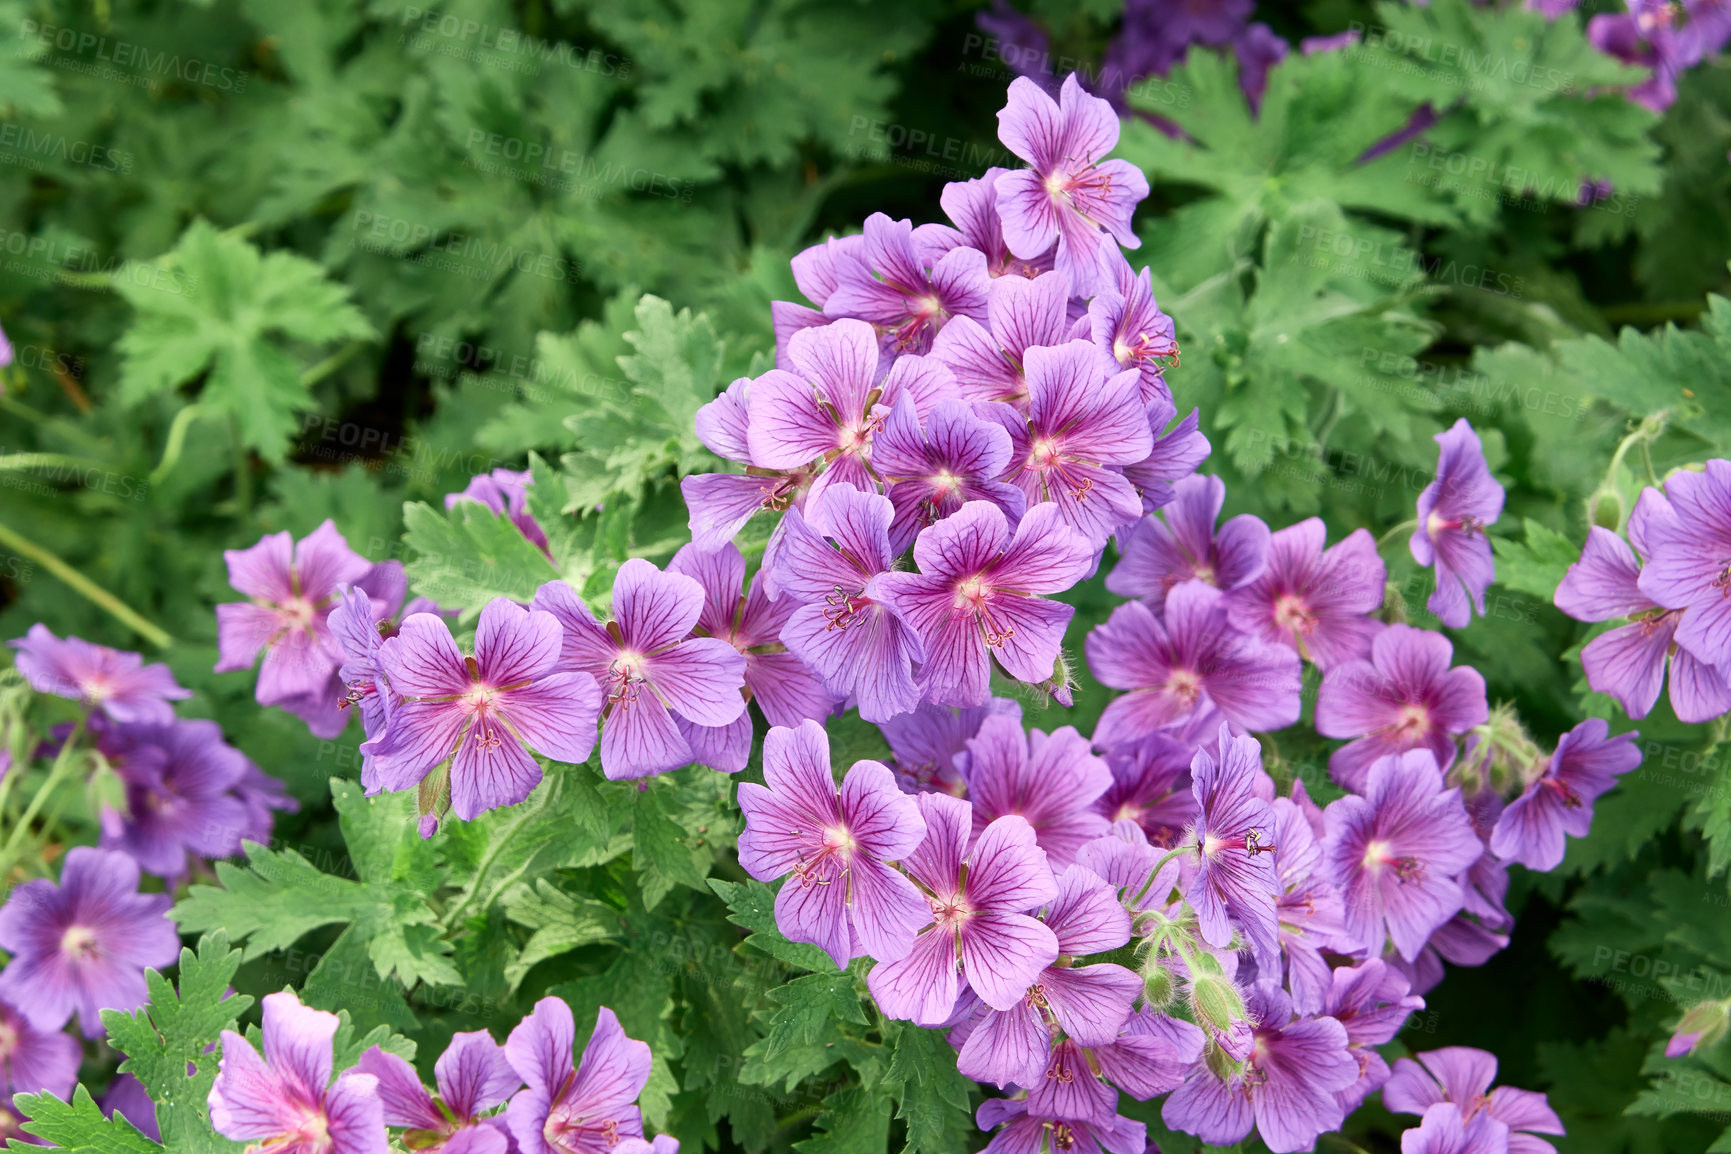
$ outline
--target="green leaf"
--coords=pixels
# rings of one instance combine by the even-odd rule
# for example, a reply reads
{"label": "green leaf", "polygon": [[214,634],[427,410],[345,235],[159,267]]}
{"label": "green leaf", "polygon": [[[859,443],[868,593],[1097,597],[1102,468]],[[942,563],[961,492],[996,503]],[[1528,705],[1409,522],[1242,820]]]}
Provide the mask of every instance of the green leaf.
{"label": "green leaf", "polygon": [[819,972],[799,978],[770,992],[770,997],[780,1008],[772,1014],[764,1057],[771,1061],[789,1049],[814,1045],[824,1031],[838,1021],[847,1021],[866,1026],[868,1021],[862,1008],[858,979],[851,971]]}
{"label": "green leaf", "polygon": [[1523,520],[1525,543],[1501,537],[1491,539],[1496,559],[1496,581],[1503,587],[1532,595],[1550,602],[1567,569],[1579,559],[1581,549],[1564,536],[1527,517]]}
{"label": "green leaf", "polygon": [[224,930],[232,941],[246,943],[244,961],[288,947],[305,934],[321,926],[358,921],[374,926],[390,917],[390,897],[365,883],[322,873],[293,850],[274,851],[252,843],[246,843],[246,868],[219,860],[214,868],[220,886],[192,885],[170,914],[185,934]]}
{"label": "green leaf", "polygon": [[442,513],[423,503],[411,503],[404,506],[405,541],[415,556],[405,564],[414,592],[448,607],[461,609],[461,621],[473,621],[486,603],[500,596],[527,604],[541,585],[561,577],[545,556],[506,515],[495,514],[475,501],[462,501]]}
{"label": "green leaf", "polygon": [[546,959],[592,944],[617,940],[620,922],[618,912],[600,902],[567,894],[547,879],[541,878],[507,892],[503,901],[508,919],[534,931],[518,957],[506,970],[506,978],[514,990],[533,966]]}
{"label": "green leaf", "polygon": [[897,1094],[899,1104],[896,1117],[907,1124],[907,1142],[903,1154],[946,1154],[962,1147],[974,1130],[970,1094],[973,1084],[956,1070],[954,1051],[939,1031],[898,1022],[890,1040],[894,1052],[883,1083]]}
{"label": "green leaf", "polygon": [[817,1132],[811,1137],[793,1145],[800,1154],[884,1154],[888,1147],[890,1122],[894,1103],[887,1094],[869,1092],[862,1088],[849,1087],[824,1098],[824,1108],[815,1121]]}
{"label": "green leaf", "polygon": [[765,884],[753,880],[738,884],[712,878],[706,884],[727,904],[730,911],[728,920],[750,931],[747,943],[789,965],[806,971],[835,972],[835,962],[816,945],[789,942],[777,929],[774,914],[775,894]]}
{"label": "green leaf", "polygon": [[680,820],[671,783],[654,782],[639,795],[633,817],[633,859],[646,908],[653,910],[674,886],[681,885],[703,892],[708,865],[713,859],[713,853],[695,847]]}
{"label": "green leaf", "polygon": [[229,1150],[233,1145],[213,1132],[208,1119],[206,1101],[217,1072],[219,1054],[206,1051],[253,1003],[251,996],[231,994],[229,988],[243,958],[240,951],[230,949],[226,934],[219,930],[201,937],[196,955],[190,948],[182,948],[175,985],[154,969],[144,972],[149,998],[145,1007],[131,1013],[105,1009],[102,1016],[110,1043],[126,1057],[118,1069],[137,1078],[156,1105],[158,1122],[165,1142],[173,1150],[200,1151]]}
{"label": "green leaf", "polygon": [[[123,1116],[105,1118],[86,1088],[79,1084],[70,1103],[63,1102],[49,1094],[18,1094],[13,1102],[16,1108],[31,1118],[24,1126],[25,1131],[70,1154],[160,1154],[165,1148],[146,1137]],[[239,1144],[217,1139],[225,1144],[220,1147],[185,1147],[176,1149],[207,1149],[240,1150]]]}
{"label": "green leaf", "polygon": [[311,391],[302,378],[302,366],[285,345],[285,339],[313,345],[375,337],[372,326],[350,302],[347,288],[327,280],[320,265],[280,250],[263,255],[248,242],[199,220],[189,227],[172,254],[154,263],[129,266],[115,276],[115,288],[136,309],[137,317],[118,344],[124,357],[120,386],[122,402],[131,406],[208,373],[199,403],[228,415],[238,428],[242,443],[273,461],[281,461],[299,424],[296,414],[314,407]]}

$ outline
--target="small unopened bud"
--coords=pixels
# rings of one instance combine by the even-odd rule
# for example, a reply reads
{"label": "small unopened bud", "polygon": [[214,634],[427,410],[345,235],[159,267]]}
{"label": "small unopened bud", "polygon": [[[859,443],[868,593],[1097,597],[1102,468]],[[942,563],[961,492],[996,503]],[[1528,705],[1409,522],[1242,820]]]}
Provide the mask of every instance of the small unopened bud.
{"label": "small unopened bud", "polygon": [[1223,976],[1199,973],[1193,976],[1189,989],[1190,998],[1197,1016],[1208,1026],[1212,1027],[1211,1033],[1223,1034],[1232,1029],[1234,1023],[1244,1019],[1246,1012],[1242,995],[1235,983]]}
{"label": "small unopened bud", "polygon": [[1171,973],[1165,966],[1156,964],[1144,971],[1144,1002],[1150,1008],[1156,1010],[1164,1010],[1172,1004],[1175,994],[1175,984]]}
{"label": "small unopened bud", "polygon": [[1726,1033],[1731,1010],[1725,1001],[1707,1001],[1699,1003],[1687,1010],[1677,1025],[1665,1051],[1666,1057],[1675,1058],[1686,1056],[1717,1043]]}
{"label": "small unopened bud", "polygon": [[1601,489],[1591,498],[1589,507],[1592,524],[1615,532],[1622,526],[1626,512],[1622,496],[1617,491]]}

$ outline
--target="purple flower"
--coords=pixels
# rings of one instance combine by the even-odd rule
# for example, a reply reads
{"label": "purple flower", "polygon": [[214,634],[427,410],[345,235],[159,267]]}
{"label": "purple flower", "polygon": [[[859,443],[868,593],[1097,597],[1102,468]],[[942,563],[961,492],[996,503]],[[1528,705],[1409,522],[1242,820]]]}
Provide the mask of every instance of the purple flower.
{"label": "purple flower", "polygon": [[1233,591],[1258,578],[1264,571],[1271,532],[1255,515],[1245,514],[1229,519],[1216,536],[1214,527],[1225,498],[1225,485],[1218,477],[1197,475],[1178,480],[1172,487],[1175,498],[1160,515],[1144,517],[1123,540],[1123,557],[1106,577],[1107,590],[1122,596],[1140,598],[1159,614],[1171,589],[1191,580],[1200,580],[1224,591]]}
{"label": "purple flower", "polygon": [[528,511],[526,488],[533,483],[532,474],[527,470],[519,471],[497,468],[488,473],[474,476],[462,492],[445,495],[445,507],[448,511],[463,502],[479,503],[496,514],[507,515],[528,540],[544,553],[550,553],[548,540],[543,529]]}
{"label": "purple flower", "polygon": [[32,626],[25,637],[8,642],[18,651],[14,665],[36,691],[76,700],[98,709],[114,722],[165,724],[173,720],[173,708],[168,702],[191,697],[191,692],[179,686],[169,668],[162,663],[143,664],[140,654],[115,650],[72,637],[61,640],[40,623]]}
{"label": "purple flower", "polygon": [[1331,970],[1322,950],[1342,950],[1343,910],[1339,893],[1323,877],[1323,860],[1319,839],[1301,808],[1291,799],[1277,798],[1271,803],[1274,844],[1279,847],[1274,859],[1279,891],[1276,902],[1277,929],[1280,952],[1284,960],[1285,980],[1298,1012],[1309,1014],[1323,1012],[1331,981]]}
{"label": "purple flower", "polygon": [[[1643,720],[1652,709],[1664,684],[1667,662],[1671,663],[1670,700],[1679,719],[1689,723],[1706,722],[1731,710],[1731,677],[1674,643],[1680,623],[1691,614],[1688,609],[1664,609],[1640,588],[1641,567],[1635,552],[1611,531],[1595,526],[1591,528],[1580,559],[1570,567],[1553,598],[1558,608],[1580,621],[1603,621],[1627,617],[1631,623],[1612,629],[1587,643],[1580,656],[1589,687],[1612,696],[1632,719]],[[1652,526],[1664,525],[1667,540],[1677,537],[1676,513],[1659,489],[1644,489],[1628,521],[1629,538],[1643,554],[1652,549]]]}
{"label": "purple flower", "polygon": [[905,869],[927,894],[931,923],[920,932],[906,957],[876,965],[868,974],[868,988],[884,1015],[931,1027],[950,1017],[960,992],[959,975],[992,1009],[1009,1010],[1024,999],[1027,989],[1058,956],[1058,941],[1051,928],[1027,914],[1057,897],[1058,888],[1032,828],[1023,818],[1012,816],[996,819],[970,847],[971,808],[967,802],[942,794],[920,794],[916,799],[927,828],[924,841],[902,862]]}
{"label": "purple flower", "polygon": [[339,1025],[338,1015],[305,1007],[292,992],[279,992],[263,997],[263,1058],[240,1033],[223,1030],[219,1073],[207,1097],[212,1126],[225,1137],[251,1143],[250,1148],[275,1154],[388,1154],[389,1149],[376,1077],[356,1071],[345,1072],[332,1084],[334,1038]]}
{"label": "purple flower", "polygon": [[1404,625],[1390,625],[1373,639],[1369,660],[1356,660],[1328,669],[1318,694],[1314,721],[1318,732],[1327,737],[1356,739],[1330,755],[1330,775],[1346,788],[1362,792],[1369,766],[1381,758],[1419,748],[1427,749],[1444,771],[1452,764],[1457,752],[1454,736],[1486,722],[1489,714],[1483,677],[1472,667],[1449,668],[1453,645],[1441,634]]}
{"label": "purple flower", "polygon": [[1137,739],[1215,708],[1231,723],[1257,731],[1277,730],[1299,720],[1301,667],[1296,653],[1283,647],[1267,645],[1232,631],[1220,591],[1193,580],[1175,589],[1165,601],[1164,622],[1140,601],[1118,606],[1106,623],[1092,630],[1084,643],[1090,668],[1101,683],[1127,692],[1111,701],[1103,712],[1093,740],[1107,749]]}
{"label": "purple flower", "polygon": [[1345,1114],[1352,1114],[1368,1095],[1382,1087],[1389,1075],[1389,1067],[1376,1048],[1393,1040],[1413,1011],[1425,1008],[1424,999],[1409,992],[1409,983],[1402,973],[1379,958],[1372,958],[1358,965],[1333,969],[1322,1012],[1340,1022],[1347,1031],[1350,1052],[1362,1070],[1356,1083],[1336,1093]]}
{"label": "purple flower", "polygon": [[219,654],[215,672],[248,670],[263,650],[255,697],[261,705],[279,705],[305,719],[315,736],[330,740],[342,731],[348,719],[338,706],[343,693],[337,670],[342,658],[327,623],[344,587],[360,581],[373,570],[372,564],[349,548],[333,521],[327,520],[297,544],[287,531],[264,537],[250,549],[224,551],[231,585],[252,600],[216,606]]}
{"label": "purple flower", "polygon": [[1469,623],[1472,609],[1484,615],[1484,593],[1494,578],[1494,560],[1485,528],[1498,520],[1503,507],[1505,492],[1489,473],[1478,436],[1463,417],[1451,429],[1434,437],[1441,449],[1435,478],[1421,493],[1417,502],[1418,527],[1409,542],[1411,555],[1422,566],[1435,568],[1436,587],[1426,606],[1448,627],[1461,629]]}
{"label": "purple flower", "polygon": [[774,470],[795,470],[810,466],[817,476],[812,489],[814,496],[830,483],[845,482],[865,491],[877,491],[871,464],[872,439],[898,401],[907,396],[922,414],[954,390],[947,370],[933,359],[902,357],[884,378],[879,376],[877,344],[870,326],[856,320],[838,320],[828,325],[799,332],[789,342],[788,356],[794,370],[773,369],[751,382],[747,437],[752,464]]}
{"label": "purple flower", "polygon": [[447,623],[434,614],[415,614],[380,648],[378,662],[401,701],[393,710],[384,737],[367,743],[376,773],[374,791],[410,789],[448,759],[451,805],[460,820],[471,820],[486,810],[522,802],[542,778],[541,768],[525,747],[558,761],[582,765],[593,748],[602,695],[587,672],[559,672],[561,631],[558,619],[497,597],[481,609],[472,657],[465,657],[455,645]]}
{"label": "purple flower", "polygon": [[1087,542],[1063,524],[1055,505],[1043,505],[1029,511],[1012,534],[1003,511],[986,501],[973,501],[921,533],[912,550],[920,574],[884,573],[875,580],[879,594],[919,636],[926,657],[921,676],[924,696],[933,703],[970,707],[987,699],[991,654],[1010,676],[1034,684],[1051,677],[1073,607],[1043,597],[1070,588],[1086,573],[1094,555]]}
{"label": "purple flower", "polygon": [[1187,1080],[1166,1099],[1161,1116],[1169,1127],[1194,1134],[1213,1145],[1230,1145],[1245,1139],[1253,1125],[1268,1148],[1276,1154],[1312,1149],[1316,1136],[1338,1128],[1345,1116],[1334,1094],[1358,1078],[1358,1065],[1349,1052],[1346,1029],[1329,1017],[1294,1017],[1290,998],[1275,982],[1263,981],[1253,986],[1248,1004],[1256,1024],[1254,1046],[1242,1072],[1223,1077],[1205,1060],[1195,1063]]}
{"label": "purple flower", "polygon": [[1029,1102],[1022,1099],[989,1099],[979,1107],[976,1117],[979,1129],[990,1130],[1001,1127],[984,1149],[983,1154],[1041,1154],[1049,1150],[1061,1150],[1069,1154],[1140,1154],[1149,1148],[1145,1123],[1120,1116],[1104,1121],[1094,1121],[1044,1117],[1031,1111]]}
{"label": "purple flower", "polygon": [[14,1094],[47,1093],[68,1101],[78,1078],[78,1070],[82,1057],[82,1048],[76,1038],[62,1030],[42,1028],[32,1023],[23,1011],[7,1000],[0,998],[0,1103],[9,1102]]}
{"label": "purple flower", "polygon": [[1105,756],[1114,783],[1095,802],[1096,809],[1110,822],[1130,821],[1138,824],[1150,842],[1166,849],[1176,845],[1197,814],[1190,771],[1194,751],[1190,746],[1158,732],[1136,742],[1120,745]]}
{"label": "purple flower", "polygon": [[[875,328],[886,354],[930,352],[933,340],[951,318],[961,315],[983,318],[990,284],[985,255],[968,247],[952,247],[940,255],[926,251],[909,220],[894,221],[880,211],[867,218],[863,227],[864,244],[857,258],[835,261],[835,287],[821,307],[830,318],[859,318]],[[789,342],[790,354],[800,335],[796,332]]]}
{"label": "purple flower", "polygon": [[[697,633],[727,641],[745,658],[744,687],[749,699],[755,700],[772,726],[795,726],[805,719],[821,720],[831,713],[836,702],[817,674],[780,642],[781,632],[798,605],[787,596],[773,602],[764,591],[765,574],[755,574],[744,597],[740,591],[745,579],[745,560],[732,543],[708,554],[688,545],[678,551],[668,565],[668,572],[690,576],[704,588],[704,605],[696,626]],[[680,727],[700,762],[730,774],[744,768],[749,758],[753,730],[749,713],[744,711],[733,723],[721,728],[705,727],[681,720]]]}
{"label": "purple flower", "polygon": [[[1107,1046],[1116,1039],[1143,987],[1141,977],[1117,964],[1101,963],[1090,966],[1047,966],[1009,1010],[995,1010],[980,1003],[964,1039],[952,1034],[951,1042],[959,1044],[958,1070],[976,1080],[1033,1087],[1042,1081],[1047,1070],[1054,1034],[1059,1031],[1083,1046]],[[1043,919],[1056,938],[1060,955],[1073,957],[1104,953],[1122,947],[1130,941],[1130,919],[1111,885],[1083,867],[1071,866],[1057,877],[1057,893]]]}
{"label": "purple flower", "polygon": [[162,878],[178,878],[186,872],[188,852],[207,858],[227,857],[238,851],[243,837],[253,829],[248,808],[235,791],[247,778],[252,762],[223,741],[220,726],[209,720],[188,720],[161,726],[128,726],[103,729],[97,745],[116,770],[124,789],[124,810],[103,809],[103,848],[124,851],[146,871]]}
{"label": "purple flower", "polygon": [[144,968],[166,968],[178,959],[180,947],[177,931],[166,915],[172,900],[165,894],[139,894],[139,864],[123,853],[77,846],[67,853],[59,884],[40,878],[17,886],[0,912],[0,945],[12,958],[0,974],[0,996],[20,1010],[38,1030],[59,1030],[76,1011],[86,1037],[102,1035],[101,1009],[135,1010],[147,1000]]}
{"label": "purple flower", "polygon": [[1675,630],[1675,644],[1706,666],[1731,665],[1731,460],[1708,460],[1703,473],[1680,471],[1667,480],[1665,493],[1674,516],[1651,516],[1642,550],[1648,560],[1638,579],[1640,591],[1667,609],[1686,610]]}
{"label": "purple flower", "polygon": [[1077,1037],[1064,1037],[1054,1043],[1045,1071],[1028,1088],[1029,1111],[1039,1116],[1075,1119],[1101,1124],[1112,1122],[1118,1101],[1114,1087],[1141,1101],[1172,1091],[1184,1081],[1189,1069],[1204,1051],[1205,1035],[1197,1026],[1145,1008],[1129,1015],[1117,1036],[1103,1044],[1086,1045]]}
{"label": "purple flower", "polygon": [[1167,360],[1176,368],[1179,352],[1173,320],[1160,310],[1153,295],[1149,268],[1137,274],[1120,255],[1112,261],[1115,285],[1096,294],[1089,303],[1090,338],[1111,373],[1135,369],[1139,374],[1140,396],[1145,405],[1162,399],[1170,408],[1172,397],[1163,375]]}
{"label": "purple flower", "polygon": [[1141,461],[1123,468],[1123,472],[1141,497],[1144,511],[1152,513],[1171,503],[1176,497],[1175,483],[1190,477],[1211,452],[1211,443],[1199,431],[1199,410],[1193,408],[1191,413],[1167,430],[1176,412],[1170,404],[1157,397],[1147,405],[1147,412],[1153,444],[1149,454]]}
{"label": "purple flower", "polygon": [[1562,1124],[1542,1093],[1507,1087],[1490,1088],[1497,1071],[1497,1058],[1488,1052],[1465,1047],[1448,1047],[1419,1054],[1418,1059],[1400,1058],[1382,1091],[1385,1108],[1397,1113],[1428,1115],[1438,1103],[1450,1103],[1468,1125],[1482,1112],[1508,1128],[1508,1149],[1515,1154],[1554,1154],[1554,1148],[1534,1134],[1565,1134]]}
{"label": "purple flower", "polygon": [[1047,252],[1025,261],[1011,253],[1004,239],[1002,224],[997,209],[997,182],[1011,170],[994,167],[986,170],[982,177],[962,182],[948,182],[940,195],[940,204],[960,235],[961,243],[985,254],[988,275],[995,278],[1010,276],[1031,279],[1053,268],[1053,253]]}
{"label": "purple flower", "polygon": [[622,1139],[643,1138],[641,1113],[635,1103],[649,1077],[652,1057],[649,1045],[626,1036],[612,1009],[599,1007],[595,1028],[574,1068],[575,1024],[569,1005],[557,997],[544,997],[511,1034],[505,1046],[506,1058],[527,1086],[512,1098],[505,1118],[522,1154],[585,1154],[615,1149]]}
{"label": "purple flower", "polygon": [[997,479],[1009,468],[1012,439],[1003,427],[980,417],[967,403],[950,399],[936,404],[923,427],[914,405],[905,400],[896,405],[873,444],[873,464],[878,475],[887,483],[886,494],[895,511],[888,531],[892,553],[899,554],[912,545],[920,530],[958,511],[969,500],[987,500],[997,505],[1011,521],[1019,520],[1027,504],[1021,490]]}
{"label": "purple flower", "polygon": [[373,1045],[361,1057],[358,1070],[375,1077],[385,1125],[406,1128],[405,1141],[414,1150],[452,1154],[506,1154],[511,1142],[504,1117],[480,1117],[506,1102],[523,1084],[502,1049],[485,1030],[455,1034],[435,1065],[438,1093],[437,1099],[423,1086],[414,1067],[401,1057]]}
{"label": "purple flower", "polygon": [[714,638],[687,638],[704,610],[703,586],[685,575],[661,572],[648,562],[634,557],[620,566],[613,588],[613,621],[604,627],[573,589],[562,581],[549,582],[536,592],[534,608],[551,612],[564,630],[562,664],[595,677],[604,694],[601,754],[603,772],[609,779],[638,778],[682,767],[693,760],[693,751],[675,721],[675,715],[702,726],[728,726],[744,712],[745,658],[728,642]]}
{"label": "purple flower", "polygon": [[1184,895],[1196,912],[1202,940],[1221,949],[1232,944],[1235,925],[1242,929],[1252,951],[1260,958],[1274,960],[1278,955],[1275,901],[1280,890],[1275,868],[1274,814],[1268,804],[1256,795],[1255,786],[1261,766],[1261,747],[1253,737],[1234,737],[1224,723],[1219,730],[1219,760],[1204,750],[1197,751],[1192,768],[1198,813],[1194,828],[1195,868]]}
{"label": "purple flower", "polygon": [[[719,397],[699,408],[694,421],[697,438],[716,455],[748,466],[745,475],[723,473],[688,476],[681,481],[681,493],[688,507],[692,543],[702,551],[713,552],[729,542],[757,512],[762,510],[783,511],[806,491],[813,479],[808,461],[796,468],[783,470],[761,468],[753,463],[749,443],[750,431],[749,378],[738,378]],[[777,367],[792,371],[790,362],[778,353]]]}
{"label": "purple flower", "polygon": [[973,834],[978,837],[993,820],[1013,813],[1028,821],[1054,870],[1070,865],[1083,844],[1106,834],[1110,823],[1092,808],[1096,799],[1109,787],[1112,777],[1104,761],[1093,755],[1088,742],[1073,727],[1065,726],[1048,735],[1037,729],[1024,733],[1018,719],[999,715],[984,717],[976,735],[968,742],[967,785],[973,808]]}
{"label": "purple flower", "polygon": [[1025,410],[1029,401],[1025,361],[1032,348],[1064,345],[1072,326],[1066,316],[1072,283],[1062,274],[1046,273],[1033,278],[1005,277],[993,283],[988,297],[985,324],[960,316],[947,325],[934,344],[932,356],[952,369],[961,397],[974,402],[1005,402]]}
{"label": "purple flower", "polygon": [[[1270,71],[1286,57],[1290,50],[1288,43],[1265,24],[1258,22],[1247,26],[1234,40],[1233,47],[1240,68],[1240,86],[1250,107],[1253,116],[1258,115],[1266,90]],[[1357,32],[1342,33],[1343,41],[1340,37],[1314,38],[1301,43],[1302,54],[1309,55],[1313,52],[1356,42]]]}
{"label": "purple flower", "polygon": [[1562,862],[1566,835],[1584,838],[1590,829],[1594,800],[1613,786],[1617,777],[1636,768],[1643,758],[1632,731],[1609,738],[1607,722],[1590,718],[1562,735],[1544,773],[1527,785],[1523,793],[1500,814],[1490,838],[1490,850],[1505,861],[1517,861],[1534,870],[1549,871]]}
{"label": "purple flower", "polygon": [[857,940],[864,954],[883,962],[906,956],[916,933],[930,919],[926,903],[912,882],[886,863],[907,857],[926,835],[925,823],[913,798],[898,789],[888,767],[874,761],[856,761],[837,789],[831,772],[828,737],[816,722],[807,720],[795,728],[773,728],[765,738],[763,764],[766,786],[742,782],[737,797],[747,825],[738,840],[739,864],[755,878],[766,882],[793,873],[776,896],[777,925],[790,940],[817,944],[843,969],[854,954],[851,943]]}
{"label": "purple flower", "polygon": [[1449,1103],[1440,1103],[1426,1110],[1420,1126],[1403,1132],[1401,1139],[1401,1154],[1504,1154],[1511,1149],[1509,1129],[1499,1121],[1483,1113],[1476,1115],[1469,1123],[1464,1121],[1460,1112]]}
{"label": "purple flower", "polygon": [[895,558],[888,535],[894,511],[888,499],[841,482],[806,502],[805,513],[790,509],[784,520],[784,536],[774,558],[786,620],[779,637],[793,655],[811,668],[835,697],[856,696],[861,717],[877,723],[913,709],[921,699],[913,665],[924,656],[918,636],[887,605],[876,578],[891,569]]}
{"label": "purple flower", "polygon": [[1057,102],[1024,76],[1011,82],[1006,108],[999,112],[999,137],[1008,149],[1030,164],[1030,169],[1006,173],[996,181],[997,207],[1008,249],[1021,259],[1035,259],[1056,245],[1055,269],[1069,278],[1073,292],[1086,297],[1115,286],[1110,256],[1116,255],[1116,243],[1132,249],[1141,245],[1129,224],[1136,205],[1148,195],[1148,183],[1140,170],[1126,161],[1101,159],[1118,144],[1119,122],[1108,101],[1086,94],[1073,74],[1065,80]]}
{"label": "purple flower", "polygon": [[1129,371],[1106,377],[1095,350],[1085,341],[1072,341],[1054,348],[1029,348],[1025,365],[1030,398],[1027,418],[1008,406],[993,406],[990,414],[1006,426],[1012,440],[1011,467],[1005,478],[1022,490],[1029,509],[1047,501],[1055,504],[1063,520],[1099,551],[1114,531],[1139,517],[1143,503],[1131,482],[1108,466],[1134,465],[1149,454],[1153,439],[1135,375]]}
{"label": "purple flower", "polygon": [[903,792],[914,793],[936,791],[962,797],[966,792],[966,782],[962,772],[967,760],[967,745],[987,717],[1001,714],[1020,724],[1022,713],[1020,704],[1013,700],[993,697],[980,706],[959,709],[922,702],[914,711],[899,715],[879,725],[894,756],[893,768]]}
{"label": "purple flower", "polygon": [[1460,911],[1465,898],[1456,879],[1480,858],[1484,849],[1465,812],[1459,789],[1445,789],[1441,773],[1429,751],[1420,749],[1379,760],[1370,767],[1364,796],[1349,795],[1332,802],[1325,810],[1327,833],[1322,847],[1326,870],[1344,901],[1344,940],[1372,955],[1380,953],[1386,937],[1408,962],[1416,958],[1433,932]]}
{"label": "purple flower", "polygon": [[1289,645],[1324,671],[1346,662],[1370,657],[1372,641],[1383,625],[1368,616],[1382,605],[1387,569],[1378,555],[1373,537],[1364,529],[1356,530],[1336,545],[1325,550],[1326,529],[1321,519],[1313,517],[1273,533],[1268,542],[1266,567],[1260,576],[1230,592],[1227,602],[1234,626],[1267,642]]}

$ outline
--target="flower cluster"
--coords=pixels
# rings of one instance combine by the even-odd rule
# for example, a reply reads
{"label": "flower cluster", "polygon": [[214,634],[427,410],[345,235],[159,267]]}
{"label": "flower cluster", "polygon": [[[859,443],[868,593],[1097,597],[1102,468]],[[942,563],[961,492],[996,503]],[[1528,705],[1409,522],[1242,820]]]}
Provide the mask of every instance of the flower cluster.
{"label": "flower cluster", "polygon": [[575,1047],[575,1023],[569,1006],[559,998],[544,997],[500,1045],[485,1030],[456,1034],[435,1065],[437,1094],[424,1087],[414,1067],[401,1056],[374,1045],[361,1056],[357,1066],[333,1078],[337,1015],[304,1006],[292,992],[280,992],[263,998],[262,1056],[246,1038],[229,1030],[223,1033],[219,1072],[208,1098],[211,1123],[220,1134],[258,1149],[295,1154],[384,1154],[392,1148],[387,1128],[399,1129],[406,1148],[448,1154],[576,1154],[599,1149],[621,1154],[677,1154],[678,1141],[663,1135],[647,1141],[637,1100],[650,1075],[650,1046],[627,1037],[611,1009],[600,1007],[594,1029],[580,1054]]}

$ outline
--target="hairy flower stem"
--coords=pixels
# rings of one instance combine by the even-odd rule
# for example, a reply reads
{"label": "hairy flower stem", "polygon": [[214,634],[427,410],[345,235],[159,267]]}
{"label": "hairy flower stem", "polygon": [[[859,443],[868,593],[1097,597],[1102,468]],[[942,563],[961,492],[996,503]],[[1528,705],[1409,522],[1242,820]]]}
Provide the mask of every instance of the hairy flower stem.
{"label": "hairy flower stem", "polygon": [[0,523],[0,543],[39,563],[89,600],[105,610],[158,648],[166,648],[174,642],[171,635],[139,614],[106,590],[97,585],[77,569],[48,550]]}
{"label": "hairy flower stem", "polygon": [[[47,778],[32,797],[0,852],[0,879],[9,875],[21,845],[28,835],[32,824],[49,798],[65,780],[77,760],[73,755],[75,747],[85,732],[87,718],[80,718],[63,743]],[[17,776],[21,767],[15,767],[8,777]]]}

